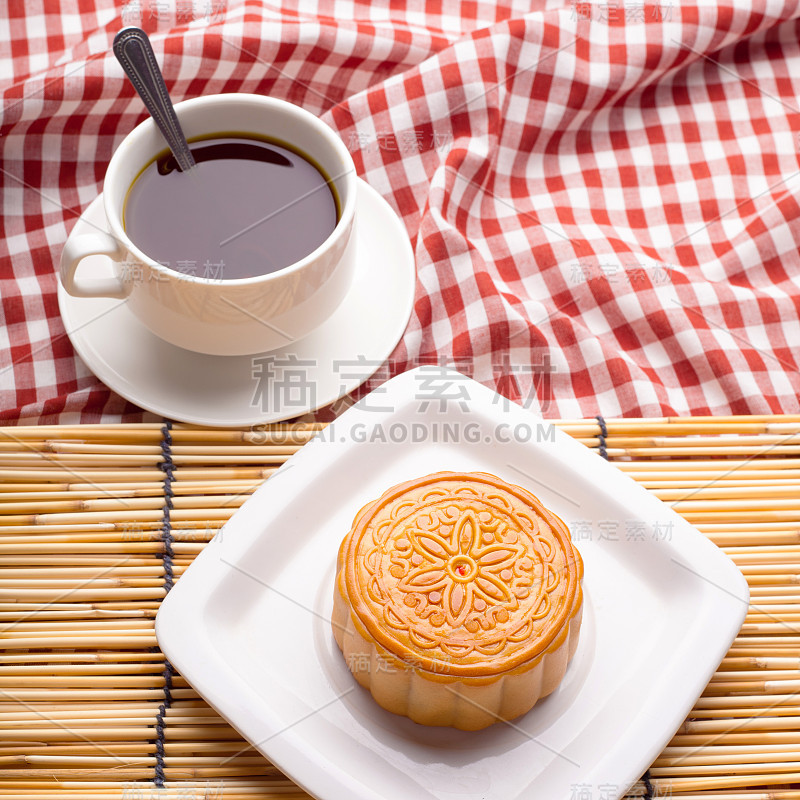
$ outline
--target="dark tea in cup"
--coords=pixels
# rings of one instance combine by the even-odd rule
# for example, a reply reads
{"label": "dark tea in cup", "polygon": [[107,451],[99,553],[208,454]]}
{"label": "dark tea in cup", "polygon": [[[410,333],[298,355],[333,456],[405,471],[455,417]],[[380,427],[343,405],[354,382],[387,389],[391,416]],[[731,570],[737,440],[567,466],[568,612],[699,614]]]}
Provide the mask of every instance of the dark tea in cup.
{"label": "dark tea in cup", "polygon": [[335,228],[340,213],[338,199],[330,177],[307,156],[284,143],[240,134],[220,134],[189,142],[197,167],[183,174],[169,150],[158,155],[136,176],[125,202],[123,222],[126,233],[139,249],[163,266],[188,275],[217,280],[251,278],[275,272],[302,260],[327,240]]}

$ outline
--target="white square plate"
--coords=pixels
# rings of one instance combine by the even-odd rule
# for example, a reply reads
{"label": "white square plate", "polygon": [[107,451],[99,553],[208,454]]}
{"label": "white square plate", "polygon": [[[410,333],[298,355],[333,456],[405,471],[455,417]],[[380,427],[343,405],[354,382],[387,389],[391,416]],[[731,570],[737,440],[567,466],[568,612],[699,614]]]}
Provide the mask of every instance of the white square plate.
{"label": "white square plate", "polygon": [[[353,407],[293,457],[251,497],[196,560],[162,604],[155,627],[162,650],[196,690],[271,761],[309,793],[325,800],[510,800],[533,797],[562,800],[577,796],[616,800],[644,772],[683,721],[736,636],[748,608],[748,588],[740,572],[722,552],[672,510],[610,464],[551,425],[460,374],[423,367],[397,377]],[[440,470],[484,470],[529,489],[568,524],[585,562],[585,609],[578,650],[559,689],[512,724],[497,724],[477,734],[422,726],[382,710],[351,676],[334,641],[329,624],[337,549],[358,510],[394,483]]]}

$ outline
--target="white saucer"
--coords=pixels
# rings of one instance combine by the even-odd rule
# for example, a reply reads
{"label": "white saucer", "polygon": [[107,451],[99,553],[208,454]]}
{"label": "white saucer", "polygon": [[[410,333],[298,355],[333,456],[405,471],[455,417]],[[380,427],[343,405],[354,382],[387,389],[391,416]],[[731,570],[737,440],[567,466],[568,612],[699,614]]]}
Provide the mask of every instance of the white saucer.
{"label": "white saucer", "polygon": [[[129,310],[124,300],[105,298],[76,298],[67,294],[59,283],[58,301],[67,333],[79,356],[102,382],[127,400],[151,412],[174,420],[210,426],[239,426],[273,422],[292,418],[332,403],[365,382],[387,358],[403,334],[413,307],[415,272],[413,252],[403,225],[386,201],[365,182],[359,181],[357,212],[358,255],[353,287],[331,318],[301,341],[261,355],[226,357],[203,355],[175,347],[152,334]],[[71,238],[98,228],[107,230],[101,195],[90,204],[72,231]],[[81,275],[99,277],[111,274],[111,262],[106,256],[92,256],[81,262]]]}

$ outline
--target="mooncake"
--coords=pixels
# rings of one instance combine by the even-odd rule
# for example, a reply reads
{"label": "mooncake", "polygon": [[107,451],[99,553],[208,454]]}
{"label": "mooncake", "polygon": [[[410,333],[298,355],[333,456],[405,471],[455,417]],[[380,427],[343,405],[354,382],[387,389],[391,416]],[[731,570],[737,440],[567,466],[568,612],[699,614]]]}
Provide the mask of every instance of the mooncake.
{"label": "mooncake", "polygon": [[581,622],[583,564],[564,523],[527,490],[486,473],[440,472],[395,485],[360,510],[339,549],[332,621],[333,634],[354,677],[384,709],[426,725],[475,730],[524,714],[559,685],[576,650]]}

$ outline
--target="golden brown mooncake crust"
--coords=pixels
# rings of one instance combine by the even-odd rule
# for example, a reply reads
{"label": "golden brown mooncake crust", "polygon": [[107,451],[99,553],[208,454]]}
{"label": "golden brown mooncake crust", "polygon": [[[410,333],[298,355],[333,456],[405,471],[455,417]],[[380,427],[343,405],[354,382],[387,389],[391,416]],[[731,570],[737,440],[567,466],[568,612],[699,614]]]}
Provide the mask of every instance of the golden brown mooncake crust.
{"label": "golden brown mooncake crust", "polygon": [[[339,550],[333,633],[346,656],[372,648],[394,668],[412,670],[427,681],[482,685],[533,670],[546,655],[560,666],[540,670],[538,689],[529,705],[517,700],[507,713],[521,714],[558,684],[576,647],[582,604],[582,561],[563,522],[528,491],[488,473],[440,472],[396,485],[359,511]],[[370,687],[370,679],[350,666],[362,684]],[[460,724],[434,719],[430,724]],[[346,643],[343,628],[351,630]]]}

